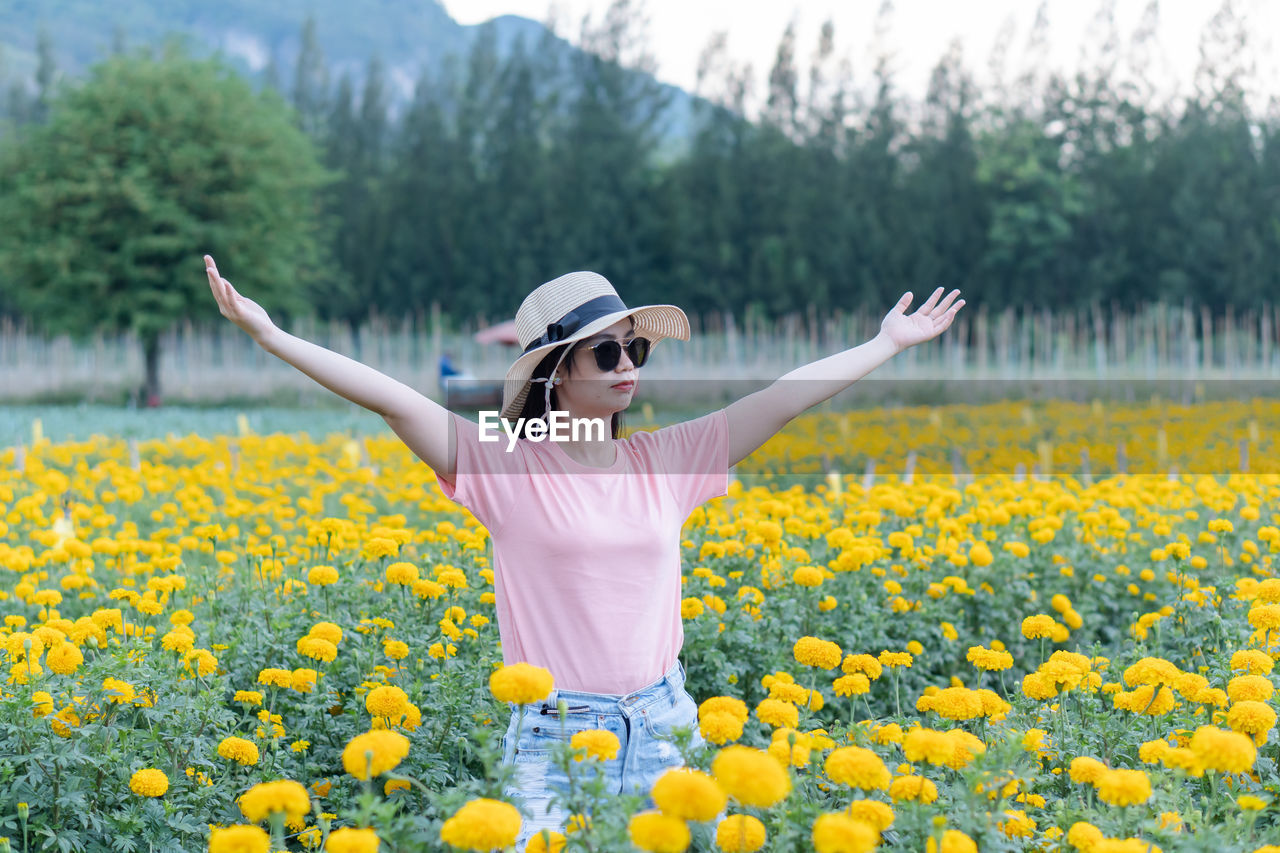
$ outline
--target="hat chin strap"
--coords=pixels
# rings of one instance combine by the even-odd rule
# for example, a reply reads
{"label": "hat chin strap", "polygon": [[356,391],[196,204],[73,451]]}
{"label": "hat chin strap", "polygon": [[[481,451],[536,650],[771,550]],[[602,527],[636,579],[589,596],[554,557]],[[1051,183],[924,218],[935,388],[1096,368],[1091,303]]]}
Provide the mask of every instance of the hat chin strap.
{"label": "hat chin strap", "polygon": [[553,385],[560,385],[560,378],[556,376],[556,372],[566,356],[572,348],[570,344],[562,353],[548,377],[544,377],[530,378],[530,382],[539,382],[544,383],[544,418],[549,418],[551,413],[551,405],[550,396]]}

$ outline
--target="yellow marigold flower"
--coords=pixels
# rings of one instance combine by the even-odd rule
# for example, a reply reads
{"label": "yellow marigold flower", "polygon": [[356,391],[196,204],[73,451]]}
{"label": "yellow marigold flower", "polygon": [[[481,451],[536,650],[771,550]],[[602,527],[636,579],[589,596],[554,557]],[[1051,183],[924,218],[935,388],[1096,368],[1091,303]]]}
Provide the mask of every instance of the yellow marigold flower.
{"label": "yellow marigold flower", "polygon": [[375,830],[371,828],[362,828],[342,827],[332,832],[328,838],[325,848],[326,853],[378,853],[380,842]]}
{"label": "yellow marigold flower", "polygon": [[953,769],[959,770],[969,765],[974,759],[978,755],[986,752],[986,744],[978,737],[962,729],[954,729],[945,733],[952,743],[953,750],[950,758],[944,764]]}
{"label": "yellow marigold flower", "polygon": [[388,583],[400,585],[412,585],[419,577],[418,567],[409,562],[397,561],[387,566],[384,575]]}
{"label": "yellow marigold flower", "polygon": [[900,744],[903,739],[903,732],[899,724],[895,723],[891,723],[876,727],[872,733],[873,740],[879,745]]}
{"label": "yellow marigold flower", "polygon": [[742,736],[744,727],[743,721],[734,714],[726,711],[714,711],[700,715],[699,730],[705,740],[716,745],[721,745],[736,740]]}
{"label": "yellow marigold flower", "polygon": [[1035,822],[1026,815],[1025,811],[1019,810],[1007,810],[1003,813],[1007,820],[998,822],[997,827],[1009,838],[1031,838],[1035,832]]}
{"label": "yellow marigold flower", "polygon": [[389,779],[384,784],[384,795],[389,796],[394,792],[400,790],[410,790],[411,784],[407,779]]}
{"label": "yellow marigold flower", "polygon": [[414,582],[411,587],[414,594],[417,598],[434,600],[444,594],[446,587],[440,583],[424,578]]}
{"label": "yellow marigold flower", "polygon": [[553,689],[553,677],[547,669],[523,662],[499,668],[490,676],[489,683],[491,692],[498,701],[516,704],[529,704],[546,698]]}
{"label": "yellow marigold flower", "polygon": [[1253,742],[1247,735],[1232,731],[1224,731],[1214,726],[1205,725],[1197,728],[1190,741],[1189,748],[1199,757],[1205,768],[1225,773],[1246,773],[1252,770],[1256,755],[1256,750]]}
{"label": "yellow marigold flower", "polygon": [[1073,759],[1070,765],[1069,774],[1072,781],[1077,783],[1094,784],[1108,769],[1104,763],[1088,756],[1082,756]]}
{"label": "yellow marigold flower", "polygon": [[303,656],[324,662],[333,662],[337,656],[337,649],[336,644],[323,638],[312,635],[308,635],[300,639],[296,645],[296,651]]}
{"label": "yellow marigold flower", "polygon": [[1011,668],[1013,664],[1012,655],[1006,651],[989,650],[981,646],[973,646],[968,649],[967,660],[977,668],[988,671],[1002,671]]}
{"label": "yellow marigold flower", "polygon": [[780,700],[766,698],[759,703],[756,708],[756,715],[763,722],[776,728],[784,726],[793,728],[798,725],[798,709],[794,704]]}
{"label": "yellow marigold flower", "polygon": [[291,751],[298,753],[305,752],[310,746],[310,741],[306,740],[298,740],[291,743],[290,746]]}
{"label": "yellow marigold flower", "polygon": [[1268,631],[1280,629],[1280,604],[1266,604],[1262,605],[1256,605],[1249,610],[1247,618],[1251,627],[1260,631],[1264,630]]}
{"label": "yellow marigold flower", "polygon": [[862,673],[870,680],[877,680],[882,673],[882,665],[876,657],[868,654],[851,654],[846,656],[842,664],[842,671],[846,674]]}
{"label": "yellow marigold flower", "polygon": [[841,664],[842,652],[838,644],[810,636],[805,636],[796,641],[793,648],[793,654],[796,661],[803,665],[810,666],[826,670],[830,670]]}
{"label": "yellow marigold flower", "polygon": [[169,787],[169,780],[162,770],[151,768],[144,768],[133,773],[130,780],[130,790],[137,795],[149,797],[161,797],[166,793]]}
{"label": "yellow marigold flower", "polygon": [[319,586],[326,586],[335,584],[339,579],[339,573],[331,566],[317,566],[312,568],[308,571],[307,578],[308,584]]}
{"label": "yellow marigold flower", "polygon": [[257,765],[259,758],[259,753],[257,745],[249,740],[233,736],[222,739],[217,748],[217,755],[222,758],[236,762],[244,766]]}
{"label": "yellow marigold flower", "polygon": [[54,713],[54,708],[52,695],[45,691],[34,691],[31,698],[33,706],[33,717],[39,719]]}
{"label": "yellow marigold flower", "polygon": [[1234,677],[1228,682],[1227,691],[1229,699],[1233,702],[1249,700],[1261,702],[1268,702],[1271,698],[1275,688],[1267,676],[1248,674]]}
{"label": "yellow marigold flower", "polygon": [[812,588],[821,585],[824,579],[822,572],[817,568],[810,566],[803,566],[798,568],[793,572],[792,579],[795,584],[799,586]]}
{"label": "yellow marigold flower", "polygon": [[1100,799],[1113,806],[1127,806],[1145,802],[1150,798],[1152,791],[1149,778],[1143,770],[1111,769],[1102,774],[1095,784]]}
{"label": "yellow marigold flower", "polygon": [[1013,707],[992,690],[983,688],[976,691],[983,708],[983,715],[995,722],[1002,722]]}
{"label": "yellow marigold flower", "polygon": [[870,681],[866,675],[860,672],[838,677],[833,683],[834,692],[838,696],[848,696],[861,695],[870,691]]}
{"label": "yellow marigold flower", "polygon": [[732,815],[719,822],[716,831],[716,846],[726,853],[753,853],[762,849],[767,837],[765,827],[761,821],[749,815]]}
{"label": "yellow marigold flower", "polygon": [[1160,684],[1173,685],[1182,674],[1181,670],[1174,664],[1162,658],[1144,657],[1126,669],[1123,675],[1124,681],[1131,686]]}
{"label": "yellow marigold flower", "polygon": [[926,839],[926,853],[978,853],[977,845],[968,835],[958,830],[947,830],[943,833],[940,845],[932,836]]}
{"label": "yellow marigold flower", "polygon": [[441,827],[441,840],[455,847],[477,851],[488,851],[510,847],[515,843],[522,822],[519,811],[511,804],[487,798],[472,799],[455,812]]}
{"label": "yellow marigold flower", "polygon": [[905,775],[894,778],[889,787],[889,795],[894,802],[909,801],[916,801],[926,805],[935,801],[938,795],[936,785],[928,779],[918,775]]}
{"label": "yellow marigold flower", "polygon": [[691,837],[687,824],[683,820],[656,812],[644,812],[631,816],[628,827],[629,834],[634,844],[641,849],[658,853],[682,853],[689,845]]}
{"label": "yellow marigold flower", "polygon": [[892,809],[888,804],[873,800],[860,799],[851,801],[846,812],[853,818],[869,825],[878,832],[882,832],[892,826],[895,817]]}
{"label": "yellow marigold flower", "polygon": [[261,827],[238,825],[224,828],[213,827],[210,832],[208,853],[268,853],[270,846],[270,836]]}
{"label": "yellow marigold flower", "polygon": [[1247,649],[1234,652],[1229,662],[1232,670],[1245,670],[1252,675],[1266,675],[1274,669],[1274,661],[1269,654],[1258,649]]}
{"label": "yellow marigold flower", "polygon": [[614,760],[620,748],[620,742],[616,735],[606,730],[596,729],[591,729],[575,733],[570,740],[571,747],[576,750],[584,750],[585,754],[575,754],[574,759],[579,762],[587,758],[593,758],[603,761]]}
{"label": "yellow marigold flower", "polygon": [[409,650],[407,643],[395,640],[384,640],[384,653],[390,658],[394,660],[402,660],[408,656]]}
{"label": "yellow marigold flower", "polygon": [[1067,834],[1067,842],[1083,853],[1092,853],[1096,845],[1103,841],[1105,837],[1100,829],[1087,822],[1079,821],[1071,826]]}
{"label": "yellow marigold flower", "polygon": [[712,763],[712,775],[728,795],[744,805],[767,808],[786,798],[791,789],[791,780],[785,769],[766,752],[746,746],[732,745],[719,751]]}
{"label": "yellow marigold flower", "polygon": [[824,772],[834,782],[865,790],[882,790],[888,787],[893,778],[881,758],[872,750],[860,747],[842,747],[834,750],[828,755],[824,763]]}
{"label": "yellow marigold flower", "polygon": [[698,597],[685,597],[681,603],[681,618],[688,620],[695,619],[700,616],[705,612],[705,605]]}
{"label": "yellow marigold flower", "polygon": [[976,691],[961,687],[947,687],[921,699],[921,703],[927,698],[926,707],[920,710],[932,710],[945,719],[954,720],[967,720],[983,716],[983,706],[981,698]]}
{"label": "yellow marigold flower", "polygon": [[257,679],[257,683],[269,686],[274,686],[286,689],[292,688],[292,674],[290,670],[275,668],[265,668],[260,671]]}
{"label": "yellow marigold flower", "polygon": [[544,829],[532,837],[528,842],[525,848],[525,853],[560,853],[567,844],[566,836],[560,833]]}
{"label": "yellow marigold flower", "polygon": [[1002,548],[1018,558],[1024,558],[1028,556],[1030,552],[1030,548],[1024,543],[1016,541],[1003,542]]}
{"label": "yellow marigold flower", "polygon": [[1147,741],[1142,743],[1139,748],[1139,759],[1145,763],[1157,763],[1161,761],[1163,756],[1172,748],[1171,744],[1165,739],[1156,739],[1158,740]]}
{"label": "yellow marigold flower", "polygon": [[774,730],[771,744],[767,749],[768,753],[785,766],[808,767],[812,746],[812,740],[809,735],[799,732],[792,728],[785,727]]}
{"label": "yellow marigold flower", "polygon": [[84,661],[84,656],[75,644],[63,641],[50,648],[45,657],[45,663],[51,671],[61,675],[71,675]]}
{"label": "yellow marigold flower", "polygon": [[388,730],[376,730],[355,736],[343,750],[342,757],[344,769],[355,778],[363,780],[380,775],[394,768],[409,754],[410,742],[404,735]]}
{"label": "yellow marigold flower", "polygon": [[103,690],[107,692],[109,701],[118,704],[127,704],[132,702],[136,695],[135,688],[127,682],[115,678],[107,677],[102,684]]}
{"label": "yellow marigold flower", "polygon": [[1244,700],[1235,703],[1227,711],[1227,722],[1232,730],[1253,736],[1255,744],[1261,745],[1266,743],[1268,733],[1276,724],[1276,712],[1263,702]]}
{"label": "yellow marigold flower", "polygon": [[909,762],[927,761],[933,764],[945,764],[952,758],[954,747],[950,738],[942,732],[920,727],[908,730],[903,741],[904,756]]}
{"label": "yellow marigold flower", "polygon": [[701,771],[689,768],[673,768],[665,772],[653,786],[651,793],[654,803],[663,814],[688,821],[711,821],[726,807],[727,796],[714,779]]}
{"label": "yellow marigold flower", "polygon": [[818,605],[820,612],[829,612],[837,607],[838,603],[837,599],[833,596],[827,595],[820,600]]}
{"label": "yellow marigold flower", "polygon": [[369,691],[365,698],[366,709],[372,716],[381,717],[398,717],[403,714],[409,703],[408,697],[404,690],[398,687],[390,685],[381,685]]}
{"label": "yellow marigold flower", "polygon": [[306,788],[300,783],[290,780],[275,780],[254,785],[239,798],[239,806],[245,818],[255,824],[268,820],[273,813],[282,812],[288,818],[304,818],[311,810],[311,801]]}
{"label": "yellow marigold flower", "polygon": [[1052,617],[1045,614],[1037,614],[1026,618],[1022,621],[1021,628],[1022,635],[1029,639],[1052,638],[1056,622]]}
{"label": "yellow marigold flower", "polygon": [[314,690],[318,676],[316,670],[311,668],[297,668],[291,672],[291,689],[300,693],[309,693]]}
{"label": "yellow marigold flower", "polygon": [[891,652],[886,650],[881,652],[878,658],[879,663],[887,667],[910,667],[914,658],[910,652]]}
{"label": "yellow marigold flower", "polygon": [[1237,806],[1241,809],[1247,811],[1259,811],[1263,809],[1268,805],[1267,801],[1252,795],[1241,795],[1237,800]]}
{"label": "yellow marigold flower", "polygon": [[1161,754],[1160,761],[1168,768],[1182,770],[1192,777],[1201,777],[1206,769],[1203,759],[1195,752],[1188,747],[1177,747],[1168,749]]}
{"label": "yellow marigold flower", "polygon": [[310,636],[317,637],[328,641],[336,645],[340,643],[343,637],[343,631],[341,627],[335,623],[326,621],[322,621],[314,624],[309,631]]}
{"label": "yellow marigold flower", "polygon": [[1058,695],[1056,683],[1042,672],[1038,671],[1030,673],[1023,677],[1021,684],[1022,692],[1029,698],[1039,700],[1049,699]]}
{"label": "yellow marigold flower", "polygon": [[844,813],[829,813],[820,815],[812,825],[811,839],[817,853],[869,853],[878,845],[880,838],[879,833],[875,828]]}
{"label": "yellow marigold flower", "polygon": [[699,706],[698,712],[700,717],[712,713],[727,713],[736,718],[742,723],[746,723],[749,718],[749,710],[747,706],[742,700],[735,697],[723,696],[716,696],[703,701]]}

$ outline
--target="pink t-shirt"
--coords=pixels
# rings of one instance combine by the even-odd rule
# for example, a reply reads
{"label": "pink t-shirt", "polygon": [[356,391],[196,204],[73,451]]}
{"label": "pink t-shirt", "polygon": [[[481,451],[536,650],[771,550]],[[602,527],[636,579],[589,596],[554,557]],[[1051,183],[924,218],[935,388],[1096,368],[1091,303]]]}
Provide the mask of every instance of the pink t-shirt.
{"label": "pink t-shirt", "polygon": [[489,531],[493,541],[497,621],[505,663],[528,662],[549,669],[558,689],[625,695],[659,679],[674,664],[684,641],[681,617],[681,529],[689,514],[703,502],[728,493],[728,417],[723,409],[693,420],[615,440],[616,462],[608,469],[578,464],[556,442],[519,440],[509,453],[507,434],[497,429],[498,442],[480,442],[479,424],[454,414],[458,438],[455,482],[438,479],[444,495],[470,510]]}

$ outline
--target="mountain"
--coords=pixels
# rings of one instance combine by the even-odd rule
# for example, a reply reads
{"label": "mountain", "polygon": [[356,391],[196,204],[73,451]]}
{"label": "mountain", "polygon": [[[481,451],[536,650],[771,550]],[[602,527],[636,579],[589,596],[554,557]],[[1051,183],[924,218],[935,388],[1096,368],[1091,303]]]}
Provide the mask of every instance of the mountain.
{"label": "mountain", "polygon": [[[500,56],[505,56],[520,39],[528,52],[545,45],[566,63],[579,49],[559,37],[551,36],[541,23],[509,14],[480,25],[465,26],[457,23],[437,0],[218,0],[0,0],[0,79],[33,81],[37,65],[37,33],[48,31],[59,75],[76,77],[121,46],[159,45],[170,34],[182,35],[193,55],[202,56],[219,52],[247,77],[260,81],[273,64],[283,89],[288,90],[299,50],[302,25],[308,14],[315,17],[317,38],[335,82],[345,70],[359,81],[370,57],[377,54],[383,62],[393,94],[393,112],[406,103],[423,72],[438,72],[448,57],[466,55],[483,26],[493,26]],[[667,140],[683,138],[688,132],[694,98],[677,87],[663,85],[671,97],[665,121]]]}

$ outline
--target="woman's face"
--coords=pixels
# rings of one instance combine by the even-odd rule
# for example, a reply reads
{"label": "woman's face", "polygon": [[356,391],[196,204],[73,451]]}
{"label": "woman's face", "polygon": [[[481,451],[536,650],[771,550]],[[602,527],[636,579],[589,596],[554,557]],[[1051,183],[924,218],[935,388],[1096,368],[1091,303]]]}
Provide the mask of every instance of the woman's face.
{"label": "woman's face", "polygon": [[[631,318],[624,318],[608,328],[578,343],[566,361],[565,380],[557,389],[559,403],[575,417],[607,417],[628,407],[634,395],[638,380],[638,369],[631,360],[624,346],[634,337]],[[611,370],[603,371],[598,368],[592,346],[607,340],[615,340],[624,347],[617,365]]]}

